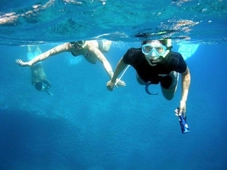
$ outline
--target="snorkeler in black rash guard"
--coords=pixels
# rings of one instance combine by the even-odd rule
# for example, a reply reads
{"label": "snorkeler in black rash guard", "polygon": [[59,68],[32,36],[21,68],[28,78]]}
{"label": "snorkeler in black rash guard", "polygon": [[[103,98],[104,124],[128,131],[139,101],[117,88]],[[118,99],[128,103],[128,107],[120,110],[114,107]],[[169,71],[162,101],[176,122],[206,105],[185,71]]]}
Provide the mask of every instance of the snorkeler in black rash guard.
{"label": "snorkeler in black rash guard", "polygon": [[112,91],[115,85],[118,76],[124,69],[127,65],[131,65],[135,69],[137,73],[137,80],[140,85],[145,85],[147,93],[153,94],[149,92],[147,87],[151,84],[156,84],[160,83],[163,95],[167,100],[171,100],[173,98],[177,88],[179,73],[182,77],[182,94],[181,99],[179,105],[179,110],[175,111],[178,116],[186,113],[186,103],[188,95],[190,84],[191,78],[189,69],[186,63],[181,54],[176,52],[172,52],[171,49],[172,48],[170,39],[163,39],[161,40],[147,40],[142,42],[142,48],[130,48],[123,57],[119,61],[113,76],[111,80],[107,82],[107,89]]}

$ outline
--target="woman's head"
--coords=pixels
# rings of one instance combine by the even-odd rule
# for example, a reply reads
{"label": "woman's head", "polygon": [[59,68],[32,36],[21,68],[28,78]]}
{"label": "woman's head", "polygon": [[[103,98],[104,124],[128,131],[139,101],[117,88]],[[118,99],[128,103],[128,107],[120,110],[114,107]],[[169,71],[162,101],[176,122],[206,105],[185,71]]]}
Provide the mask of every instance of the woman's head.
{"label": "woman's head", "polygon": [[83,49],[85,45],[85,41],[83,40],[79,40],[81,41],[71,42],[70,42],[73,46],[75,50],[79,50]]}
{"label": "woman's head", "polygon": [[142,42],[142,52],[144,55],[146,59],[151,66],[154,66],[162,60],[169,52],[170,51],[169,48],[172,48],[171,43],[168,42],[168,40],[147,40]]}

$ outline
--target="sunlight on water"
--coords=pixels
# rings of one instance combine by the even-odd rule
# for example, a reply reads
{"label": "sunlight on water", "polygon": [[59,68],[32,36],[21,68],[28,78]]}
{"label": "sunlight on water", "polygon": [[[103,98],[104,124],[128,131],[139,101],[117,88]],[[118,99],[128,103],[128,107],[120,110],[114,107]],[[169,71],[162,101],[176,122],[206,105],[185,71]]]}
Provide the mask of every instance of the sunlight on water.
{"label": "sunlight on water", "polygon": [[[77,40],[81,39],[104,38],[114,40],[131,41],[138,41],[150,34],[150,38],[164,38],[181,39],[193,41],[197,41],[209,44],[222,43],[226,44],[226,26],[225,26],[227,10],[227,0],[208,1],[210,3],[203,1],[191,1],[185,0],[168,2],[163,0],[150,3],[143,1],[97,0],[90,1],[86,0],[81,1],[73,0],[41,0],[38,4],[35,0],[25,3],[15,0],[8,4],[5,3],[1,5],[0,22],[0,36],[1,44],[16,45],[25,45],[40,41],[47,42],[53,42]],[[18,4],[12,8],[11,3]],[[11,6],[8,10],[7,5]],[[211,36],[215,33],[215,37]]]}
{"label": "sunlight on water", "polygon": [[181,53],[185,60],[191,57],[192,55],[193,57],[193,55],[197,50],[199,48],[199,44],[179,44],[179,47],[178,52]]}

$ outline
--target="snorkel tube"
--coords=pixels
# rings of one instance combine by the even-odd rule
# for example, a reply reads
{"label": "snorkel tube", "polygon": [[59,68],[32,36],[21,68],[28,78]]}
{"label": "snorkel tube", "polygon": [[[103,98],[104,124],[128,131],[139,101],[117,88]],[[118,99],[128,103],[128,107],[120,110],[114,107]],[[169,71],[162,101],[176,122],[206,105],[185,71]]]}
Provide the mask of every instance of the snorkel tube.
{"label": "snorkel tube", "polygon": [[147,94],[152,95],[158,95],[158,93],[151,93],[148,88],[150,87],[148,86],[152,84],[152,82],[150,81],[148,81],[145,86],[145,90]]}

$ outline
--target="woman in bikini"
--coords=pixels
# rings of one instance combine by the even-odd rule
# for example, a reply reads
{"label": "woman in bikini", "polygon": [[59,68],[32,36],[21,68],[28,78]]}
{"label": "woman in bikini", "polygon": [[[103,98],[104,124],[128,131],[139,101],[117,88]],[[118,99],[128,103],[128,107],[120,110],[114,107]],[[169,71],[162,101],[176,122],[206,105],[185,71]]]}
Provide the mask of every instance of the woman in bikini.
{"label": "woman in bikini", "polygon": [[[44,60],[50,57],[58,54],[64,52],[71,52],[73,56],[77,56],[82,55],[89,63],[94,64],[98,61],[100,61],[103,65],[107,73],[110,78],[111,79],[113,75],[113,71],[111,66],[107,59],[106,58],[103,53],[108,52],[112,43],[111,41],[105,40],[89,40],[85,41],[82,41],[70,42],[59,45],[37,56],[31,60],[27,62],[23,62],[21,59],[17,59],[15,62],[21,66],[31,66],[34,64]],[[126,86],[125,82],[119,80],[117,84],[116,85],[122,86]]]}

